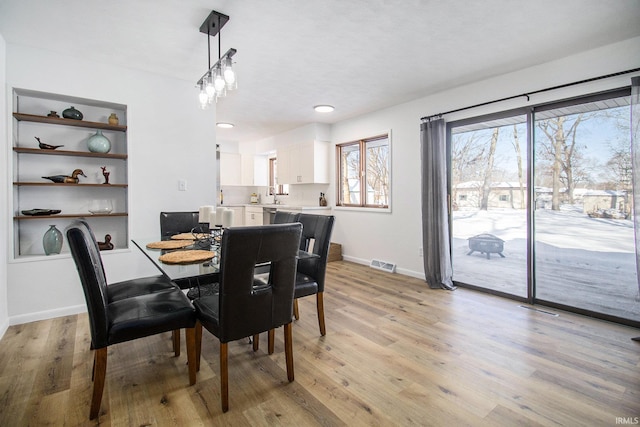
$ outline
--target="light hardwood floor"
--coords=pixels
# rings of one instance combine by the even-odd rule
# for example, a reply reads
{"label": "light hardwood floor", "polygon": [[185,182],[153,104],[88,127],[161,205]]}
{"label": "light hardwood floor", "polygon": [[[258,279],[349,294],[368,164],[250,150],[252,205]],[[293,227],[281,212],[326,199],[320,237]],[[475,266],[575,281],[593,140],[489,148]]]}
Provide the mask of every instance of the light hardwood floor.
{"label": "light hardwood floor", "polygon": [[[184,343],[181,357],[172,357],[170,333],[110,347],[106,386],[99,419],[102,424],[115,426],[268,425],[323,426],[418,425],[452,426],[469,425],[612,426],[640,418],[640,344],[629,339],[640,334],[639,330],[553,310],[558,316],[519,307],[519,303],[463,289],[452,292],[428,289],[423,281],[396,274],[388,274],[360,265],[342,261],[329,263],[325,301],[327,336],[319,337],[314,298],[300,299],[301,320],[294,323],[295,382],[287,383],[281,327],[276,333],[275,354],[266,355],[266,334],[261,335],[261,349],[255,354],[246,340],[229,344],[230,411],[223,414],[220,407],[218,341],[205,331],[201,369],[195,386],[189,386]],[[98,424],[88,420],[92,361],[87,315],[77,315],[10,327],[0,342],[0,426]]]}

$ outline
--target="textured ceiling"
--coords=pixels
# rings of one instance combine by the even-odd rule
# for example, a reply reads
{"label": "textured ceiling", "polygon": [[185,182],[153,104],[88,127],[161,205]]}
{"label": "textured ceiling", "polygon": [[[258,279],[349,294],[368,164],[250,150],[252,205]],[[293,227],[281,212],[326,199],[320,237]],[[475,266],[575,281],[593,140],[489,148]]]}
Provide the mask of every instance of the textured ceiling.
{"label": "textured ceiling", "polygon": [[[312,122],[331,123],[457,86],[552,60],[640,35],[640,0],[446,0],[164,0],[47,0],[0,0],[0,32],[8,43],[22,44],[183,79],[194,83],[206,70],[207,37],[198,29],[212,9],[231,16],[222,33],[222,52],[233,46],[239,51],[235,57],[239,88],[217,104],[217,120],[235,123],[235,129],[218,131],[218,139],[241,142],[256,140]],[[313,111],[312,106],[327,102],[337,107],[334,113],[322,115]],[[217,38],[212,38],[212,54],[217,55]]]}

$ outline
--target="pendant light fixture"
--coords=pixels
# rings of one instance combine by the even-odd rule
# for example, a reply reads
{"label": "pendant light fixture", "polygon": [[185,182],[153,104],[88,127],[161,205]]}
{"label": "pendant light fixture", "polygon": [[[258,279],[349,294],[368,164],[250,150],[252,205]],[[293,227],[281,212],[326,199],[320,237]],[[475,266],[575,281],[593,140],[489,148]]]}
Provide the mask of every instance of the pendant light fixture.
{"label": "pendant light fixture", "polygon": [[[233,68],[232,57],[237,53],[236,49],[231,48],[221,56],[221,37],[220,32],[222,28],[229,20],[228,16],[213,10],[200,27],[200,32],[207,34],[208,48],[208,69],[202,77],[197,82],[197,86],[200,90],[199,95],[199,104],[202,109],[206,109],[211,104],[219,98],[225,96],[227,91],[237,88],[237,77]],[[218,34],[218,61],[211,66],[210,38]]]}

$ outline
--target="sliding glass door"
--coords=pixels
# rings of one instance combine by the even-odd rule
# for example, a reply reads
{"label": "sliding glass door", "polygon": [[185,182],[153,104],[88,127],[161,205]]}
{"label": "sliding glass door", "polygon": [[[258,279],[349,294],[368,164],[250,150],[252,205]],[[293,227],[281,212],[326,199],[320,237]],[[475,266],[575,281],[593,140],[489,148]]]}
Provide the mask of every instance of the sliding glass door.
{"label": "sliding glass door", "polygon": [[523,297],[527,296],[527,157],[527,122],[525,114],[514,114],[457,124],[450,133],[451,163],[452,249],[453,280],[501,293]]}
{"label": "sliding glass door", "polygon": [[459,285],[478,288],[516,298],[608,318],[640,322],[631,195],[631,163],[629,116],[630,90],[622,90],[518,111],[449,123],[451,220],[453,280]]}
{"label": "sliding glass door", "polygon": [[535,180],[535,197],[536,201],[534,237],[535,245],[535,295],[537,299],[592,312],[630,319],[640,320],[640,304],[636,299],[638,289],[636,273],[634,232],[632,219],[629,96],[602,98],[598,97],[536,111],[534,124]]}

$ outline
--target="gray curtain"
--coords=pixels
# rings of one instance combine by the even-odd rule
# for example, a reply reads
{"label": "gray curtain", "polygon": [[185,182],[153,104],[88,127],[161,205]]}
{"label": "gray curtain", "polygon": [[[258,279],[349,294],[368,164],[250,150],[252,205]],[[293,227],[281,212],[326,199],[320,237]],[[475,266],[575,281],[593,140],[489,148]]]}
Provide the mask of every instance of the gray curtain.
{"label": "gray curtain", "polygon": [[640,77],[632,77],[631,107],[631,141],[633,193],[633,216],[635,236],[636,264],[639,292],[640,292]]}
{"label": "gray curtain", "polygon": [[446,128],[444,119],[424,121],[421,125],[422,204],[423,260],[426,280],[431,288],[441,288],[453,291],[451,258],[450,253],[450,243],[448,219],[447,170],[446,142],[445,133]]}

